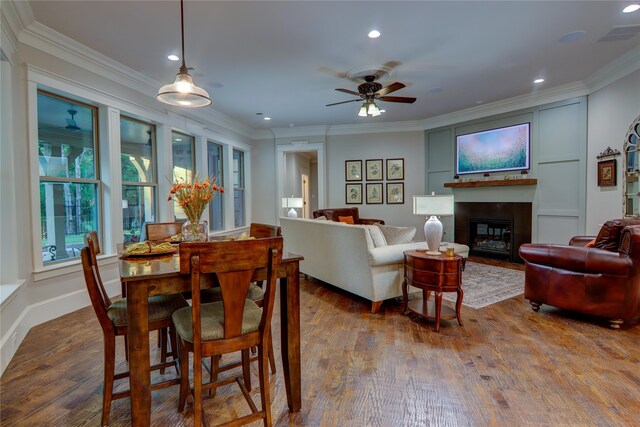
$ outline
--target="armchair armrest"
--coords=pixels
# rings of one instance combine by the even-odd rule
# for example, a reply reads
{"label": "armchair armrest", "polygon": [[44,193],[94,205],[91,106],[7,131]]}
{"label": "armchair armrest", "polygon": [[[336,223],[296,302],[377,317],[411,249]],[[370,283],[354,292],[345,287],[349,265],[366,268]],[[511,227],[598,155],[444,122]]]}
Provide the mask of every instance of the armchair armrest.
{"label": "armchair armrest", "polygon": [[569,245],[572,246],[583,247],[588,243],[597,237],[593,236],[575,236],[570,240]]}
{"label": "armchair armrest", "polygon": [[526,262],[579,273],[592,274],[601,274],[626,277],[630,275],[632,268],[632,262],[629,256],[620,253],[594,248],[587,248],[571,246],[552,245],[542,244],[525,244],[520,247],[519,254]]}
{"label": "armchair armrest", "polygon": [[358,224],[366,225],[370,225],[377,224],[385,225],[385,221],[380,219],[375,219],[359,218]]}

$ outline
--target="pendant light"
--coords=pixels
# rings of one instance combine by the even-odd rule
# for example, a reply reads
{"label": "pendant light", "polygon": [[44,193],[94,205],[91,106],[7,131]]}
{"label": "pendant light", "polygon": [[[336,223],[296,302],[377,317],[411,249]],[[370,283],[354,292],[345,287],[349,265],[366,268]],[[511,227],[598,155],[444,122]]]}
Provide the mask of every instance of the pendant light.
{"label": "pendant light", "polygon": [[205,107],[211,105],[212,102],[207,91],[194,85],[192,77],[189,74],[185,64],[184,33],[183,0],[181,0],[181,24],[182,46],[182,64],[174,82],[170,84],[161,87],[156,98],[162,102],[171,105],[185,107]]}

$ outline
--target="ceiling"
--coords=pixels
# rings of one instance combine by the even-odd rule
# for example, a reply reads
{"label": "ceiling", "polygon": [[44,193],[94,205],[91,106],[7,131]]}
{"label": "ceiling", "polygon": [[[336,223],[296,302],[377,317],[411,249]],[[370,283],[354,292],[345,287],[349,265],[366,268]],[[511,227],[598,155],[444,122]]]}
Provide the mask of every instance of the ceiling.
{"label": "ceiling", "polygon": [[[619,41],[597,42],[599,38],[616,26],[640,25],[640,11],[624,14],[621,9],[631,2],[607,1],[470,1],[348,1],[189,1],[184,6],[186,60],[196,84],[205,88],[213,98],[212,108],[255,129],[417,120],[585,79],[620,55],[640,45],[640,35]],[[173,81],[180,65],[167,59],[168,54],[180,54],[180,1],[30,1],[36,20],[127,66],[148,76],[162,85]],[[392,70],[380,81],[385,85],[399,80],[407,86],[392,95],[417,97],[415,104],[379,103],[387,111],[379,117],[358,118],[358,102],[329,107],[325,104],[354,99],[351,95],[335,91],[335,87],[356,90],[357,83],[346,76],[369,69],[379,69],[384,64]],[[564,34],[584,30],[583,38],[565,42],[559,40]],[[380,31],[380,38],[371,39],[366,35],[373,29]],[[532,80],[544,77],[545,83],[536,86]]]}

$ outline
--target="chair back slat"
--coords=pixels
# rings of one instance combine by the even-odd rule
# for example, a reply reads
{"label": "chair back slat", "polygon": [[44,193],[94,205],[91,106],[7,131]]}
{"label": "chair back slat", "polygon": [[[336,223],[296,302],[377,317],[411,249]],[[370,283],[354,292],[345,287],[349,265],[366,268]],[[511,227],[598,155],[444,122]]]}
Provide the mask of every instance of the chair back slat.
{"label": "chair back slat", "polygon": [[108,296],[104,287],[99,270],[97,259],[97,257],[101,252],[99,241],[96,231],[91,231],[84,236],[84,242],[89,251],[91,263],[92,268],[95,270],[95,276],[97,280],[98,286],[99,291],[102,297],[104,305],[108,308],[111,304],[110,298]]}
{"label": "chair back slat", "polygon": [[92,255],[88,246],[81,249],[81,256],[84,276],[86,285],[94,311],[100,323],[102,328],[105,332],[114,330],[114,326],[107,314],[108,305],[107,305],[103,296],[107,294],[101,287],[99,280],[99,273],[95,265],[92,261]]}
{"label": "chair back slat", "polygon": [[220,286],[224,311],[224,340],[242,336],[242,324],[245,303],[250,283],[256,269],[265,268],[270,272],[263,301],[263,311],[260,325],[262,334],[268,333],[275,294],[275,279],[278,266],[282,257],[282,237],[264,239],[222,242],[180,243],[180,273],[191,275],[192,295],[192,317],[194,336],[194,347],[199,347],[201,342],[200,291],[201,275],[215,275]]}
{"label": "chair back slat", "polygon": [[251,223],[249,236],[257,238],[268,238],[281,236],[281,227],[277,226],[258,223]]}
{"label": "chair back slat", "polygon": [[176,234],[181,233],[183,224],[180,222],[166,222],[162,223],[146,223],[145,226],[146,240],[154,241],[167,239]]}

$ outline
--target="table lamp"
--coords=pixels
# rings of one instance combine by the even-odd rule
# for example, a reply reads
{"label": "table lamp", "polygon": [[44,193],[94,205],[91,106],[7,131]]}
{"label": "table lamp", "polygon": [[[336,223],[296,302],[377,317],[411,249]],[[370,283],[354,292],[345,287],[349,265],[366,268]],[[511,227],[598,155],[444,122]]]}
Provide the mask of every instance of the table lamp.
{"label": "table lamp", "polygon": [[301,198],[292,197],[282,198],[282,208],[290,208],[287,214],[288,217],[293,218],[297,218],[297,213],[295,208],[303,208],[303,199]]}
{"label": "table lamp", "polygon": [[413,214],[426,215],[427,219],[424,226],[424,232],[428,248],[427,254],[434,255],[439,255],[439,247],[441,242],[443,231],[443,225],[436,216],[454,215],[454,195],[436,195],[433,193],[430,195],[425,195],[413,196]]}

